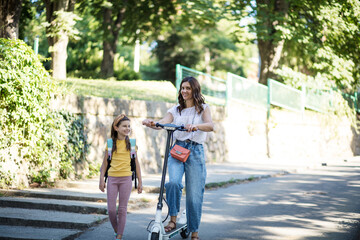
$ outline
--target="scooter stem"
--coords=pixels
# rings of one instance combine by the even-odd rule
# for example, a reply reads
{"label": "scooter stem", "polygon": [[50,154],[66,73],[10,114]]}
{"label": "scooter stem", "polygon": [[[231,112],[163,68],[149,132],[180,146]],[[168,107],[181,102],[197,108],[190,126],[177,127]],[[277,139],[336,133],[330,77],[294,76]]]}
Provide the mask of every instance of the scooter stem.
{"label": "scooter stem", "polygon": [[174,131],[175,130],[168,130],[167,128],[167,139],[165,155],[164,159],[162,176],[160,190],[158,202],[157,207],[158,210],[161,210],[163,206],[163,202],[162,204],[164,190],[165,180],[166,176],[167,166],[170,144],[170,139]]}

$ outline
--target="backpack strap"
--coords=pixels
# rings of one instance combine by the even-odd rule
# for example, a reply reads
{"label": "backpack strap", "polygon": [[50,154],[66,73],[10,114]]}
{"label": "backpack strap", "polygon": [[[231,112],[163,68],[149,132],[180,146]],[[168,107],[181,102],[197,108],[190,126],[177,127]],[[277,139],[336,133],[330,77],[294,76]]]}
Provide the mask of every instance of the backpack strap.
{"label": "backpack strap", "polygon": [[108,140],[107,138],[107,145],[108,151],[108,155],[110,158],[111,159],[113,145],[113,141],[110,137]]}
{"label": "backpack strap", "polygon": [[136,155],[136,139],[132,138],[130,139],[131,149],[131,153],[130,151],[131,157],[135,157]]}
{"label": "backpack strap", "polygon": [[137,184],[136,167],[135,159],[136,157],[136,139],[130,139],[131,148],[130,155],[131,158],[130,165],[132,173],[132,180],[134,180],[134,185],[135,189],[137,188]]}

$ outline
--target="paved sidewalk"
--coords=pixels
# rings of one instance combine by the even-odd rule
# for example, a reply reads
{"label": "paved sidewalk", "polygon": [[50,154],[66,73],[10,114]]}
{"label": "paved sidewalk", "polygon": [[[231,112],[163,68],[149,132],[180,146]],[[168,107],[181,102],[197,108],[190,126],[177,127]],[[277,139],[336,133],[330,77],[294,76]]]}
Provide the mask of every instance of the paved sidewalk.
{"label": "paved sidewalk", "polygon": [[[298,171],[299,169],[313,167],[313,165],[321,165],[321,163],[319,162],[291,164],[284,162],[266,159],[257,163],[219,163],[207,164],[207,175],[206,182],[207,186],[220,186],[228,182],[235,182],[260,179]],[[23,190],[1,190],[2,193],[15,191],[19,193],[18,195],[33,197],[44,194],[56,199],[77,200],[104,202],[106,201],[106,193],[101,192],[98,187],[98,176],[97,178],[74,181],[57,181],[54,188],[30,188]],[[143,173],[143,186],[144,190],[142,194],[131,193],[129,207],[131,211],[131,204],[139,201],[135,201],[142,198],[145,202],[157,199],[161,180],[161,174],[147,174]]]}
{"label": "paved sidewalk", "polygon": [[[4,225],[1,231],[4,236],[12,236],[21,234],[29,239],[47,239],[46,234],[42,236],[42,230],[46,231],[55,239],[75,239],[100,239],[104,236],[111,238],[111,225],[107,219],[106,210],[106,193],[101,192],[98,187],[98,176],[97,178],[75,181],[57,181],[54,188],[32,188],[21,190],[8,190],[0,189],[0,205],[4,206],[3,211],[0,211],[0,218],[8,222],[8,226]],[[207,174],[206,185],[207,189],[226,186],[233,183],[253,181],[300,171],[305,168],[311,168],[314,166],[322,166],[321,162],[311,162],[291,163],[265,159],[256,163],[225,163],[207,164]],[[149,211],[152,216],[158,197],[159,188],[161,180],[161,174],[143,174],[143,186],[144,190],[142,194],[138,194],[134,191],[130,197],[128,208],[129,213],[135,213],[142,210]],[[47,228],[34,230],[34,227],[39,229],[38,222],[39,217],[42,219],[41,223],[47,223]],[[56,228],[52,228],[55,223],[64,228],[61,232],[55,232]],[[47,222],[48,217],[41,217],[41,213],[52,216],[51,222]],[[19,221],[25,226],[30,226],[20,230],[18,229]],[[91,228],[82,234],[81,233],[85,230],[86,226]],[[25,215],[18,212],[24,212],[24,210],[29,211]],[[81,219],[88,216],[90,219]],[[35,234],[29,235],[30,232]],[[38,238],[41,234],[42,238]],[[9,226],[10,223],[14,225]]]}
{"label": "paved sidewalk", "polygon": [[[217,184],[242,180],[251,180],[265,178],[297,171],[299,168],[303,168],[307,166],[299,166],[289,165],[287,166],[275,164],[266,164],[262,163],[258,164],[244,163],[216,163],[214,164],[207,164],[207,175],[206,182],[207,186],[211,186],[213,183]],[[98,188],[98,178],[83,180],[75,181],[64,181],[56,183],[56,188],[44,189],[32,189],[36,191],[44,191],[62,194],[66,192],[69,194],[88,194],[94,197],[106,197],[106,193],[102,193]],[[131,199],[141,198],[149,196],[149,194],[158,193],[161,181],[161,174],[147,174],[143,173],[142,180],[143,178],[143,187],[144,189],[143,194],[131,194]]]}
{"label": "paved sidewalk", "polygon": [[[231,163],[211,164],[207,165],[207,185],[235,180],[244,180],[274,177],[280,174],[288,174],[302,172],[316,168],[320,168],[324,164],[330,165],[341,163],[344,159],[337,160],[317,161],[294,162],[290,164],[289,162],[272,160],[255,163]],[[147,239],[148,233],[146,230],[150,220],[152,220],[154,216],[156,208],[155,203],[151,207],[141,209],[134,211],[130,211],[127,221],[127,226],[124,235],[124,239]],[[108,221],[91,228],[79,236],[76,240],[89,240],[108,239],[112,239],[113,230],[109,221]],[[160,184],[161,175],[144,175],[144,185],[156,187]],[[184,209],[184,197],[181,203],[181,209]],[[165,219],[167,210],[163,210],[163,219]],[[134,237],[133,230],[138,231],[135,235],[137,236],[141,235],[142,237]],[[182,237],[178,236],[174,239],[179,239]],[[261,185],[261,180],[256,184]],[[132,194],[133,196],[138,194]]]}

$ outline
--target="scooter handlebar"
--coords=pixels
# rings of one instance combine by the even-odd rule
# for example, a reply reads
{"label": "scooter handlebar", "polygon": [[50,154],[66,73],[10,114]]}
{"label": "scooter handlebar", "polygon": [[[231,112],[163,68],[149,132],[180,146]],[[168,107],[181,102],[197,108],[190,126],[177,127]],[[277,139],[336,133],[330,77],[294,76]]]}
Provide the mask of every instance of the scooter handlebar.
{"label": "scooter handlebar", "polygon": [[[167,130],[180,131],[189,131],[182,125],[168,124],[152,123],[151,126],[160,127]],[[195,127],[193,127],[192,131],[196,131],[199,130]]]}

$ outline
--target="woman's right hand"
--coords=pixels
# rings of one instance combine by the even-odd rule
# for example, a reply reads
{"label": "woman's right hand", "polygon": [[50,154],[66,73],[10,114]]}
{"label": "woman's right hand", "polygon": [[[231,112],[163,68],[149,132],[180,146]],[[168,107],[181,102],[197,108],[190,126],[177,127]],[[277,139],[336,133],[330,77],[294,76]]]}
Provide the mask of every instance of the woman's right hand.
{"label": "woman's right hand", "polygon": [[150,119],[146,119],[142,121],[142,124],[148,127],[150,127],[154,126],[155,122],[152,120]]}
{"label": "woman's right hand", "polygon": [[99,188],[103,193],[105,190],[105,188],[106,184],[104,180],[105,179],[101,179],[99,183]]}

